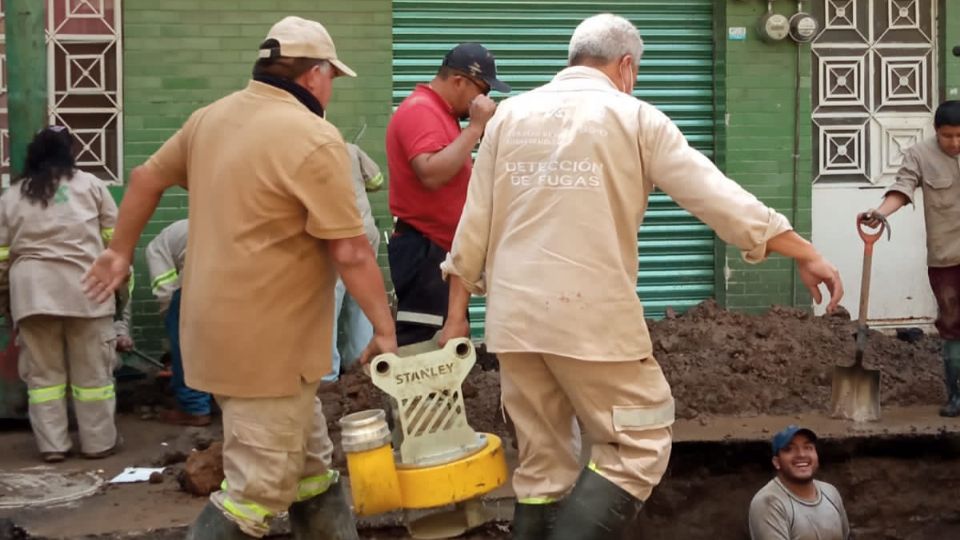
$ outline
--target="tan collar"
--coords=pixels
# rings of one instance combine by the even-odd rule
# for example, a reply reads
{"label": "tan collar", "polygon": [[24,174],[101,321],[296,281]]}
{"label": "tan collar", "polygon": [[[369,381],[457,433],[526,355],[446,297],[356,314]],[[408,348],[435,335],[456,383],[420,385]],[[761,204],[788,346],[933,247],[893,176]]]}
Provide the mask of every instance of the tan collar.
{"label": "tan collar", "polygon": [[601,71],[595,68],[584,66],[568,67],[559,72],[553,79],[554,82],[569,81],[585,81],[594,82],[605,87],[617,90],[616,85]]}
{"label": "tan collar", "polygon": [[284,90],[255,80],[249,80],[246,90],[256,95],[290,102],[300,104],[296,97]]}

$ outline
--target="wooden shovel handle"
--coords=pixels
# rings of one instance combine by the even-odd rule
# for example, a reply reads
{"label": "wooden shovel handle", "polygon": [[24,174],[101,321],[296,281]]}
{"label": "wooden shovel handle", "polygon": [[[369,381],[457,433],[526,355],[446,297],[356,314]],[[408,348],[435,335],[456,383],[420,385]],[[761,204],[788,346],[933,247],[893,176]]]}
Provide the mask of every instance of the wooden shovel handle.
{"label": "wooden shovel handle", "polygon": [[858,216],[857,221],[857,227],[858,233],[867,248],[871,254],[873,246],[881,237],[887,228],[886,220],[881,220],[880,225],[875,231],[871,232],[865,229],[865,220]]}

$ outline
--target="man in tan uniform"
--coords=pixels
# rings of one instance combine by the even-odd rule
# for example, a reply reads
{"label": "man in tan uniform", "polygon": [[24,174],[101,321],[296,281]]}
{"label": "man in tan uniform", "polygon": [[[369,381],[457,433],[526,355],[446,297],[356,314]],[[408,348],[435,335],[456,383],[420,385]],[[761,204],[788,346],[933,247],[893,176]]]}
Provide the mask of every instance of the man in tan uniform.
{"label": "man in tan uniform", "polygon": [[351,183],[351,171],[345,144],[335,127],[323,119],[335,76],[356,74],[338,59],[333,41],[320,23],[289,16],[274,25],[260,48],[252,82],[244,89],[195,112],[147,163],[135,169],[121,207],[115,240],[86,276],[88,294],[104,300],[123,279],[137,239],[165,190],[177,185],[189,189],[189,232],[181,309],[181,343],[187,385],[214,394],[223,412],[225,486],[211,500],[187,534],[190,539],[234,539],[265,536],[272,517],[288,509],[295,539],[357,539],[354,521],[336,471],[329,469],[332,447],[316,393],[320,378],[330,371],[334,286],[337,273],[373,324],[375,334],[363,356],[396,350],[396,338],[380,271],[364,232]]}
{"label": "man in tan uniform", "polygon": [[[669,387],[655,359],[635,286],[638,268],[637,235],[651,191],[657,186],[717,231],[720,237],[742,249],[748,262],[760,262],[772,251],[797,259],[801,278],[820,302],[819,284],[825,281],[831,293],[831,310],[843,294],[837,270],[791,229],[786,219],[724,176],[707,158],[690,147],[674,123],[656,108],[631,97],[643,41],[629,20],[607,14],[586,19],[576,30],[569,45],[569,66],[543,87],[501,103],[482,140],[464,211],[449,256],[441,267],[451,279],[450,306],[441,341],[469,334],[465,311],[470,293],[487,295],[486,344],[500,359],[503,402],[516,427],[521,460],[512,480],[517,497],[513,538],[583,540],[616,538],[634,517],[665,471],[670,453],[674,405]],[[581,471],[575,451],[575,416],[593,444],[589,467]],[[558,501],[566,499],[558,517]]]}
{"label": "man in tan uniform", "polygon": [[926,229],[928,276],[938,307],[936,326],[943,341],[942,354],[947,392],[947,403],[939,410],[942,417],[960,417],[960,101],[945,101],[937,108],[934,119],[936,135],[913,146],[906,151],[896,181],[888,190],[880,207],[865,213],[860,217],[873,227],[879,226],[879,217],[889,216],[905,205],[912,202],[916,188],[922,188]]}

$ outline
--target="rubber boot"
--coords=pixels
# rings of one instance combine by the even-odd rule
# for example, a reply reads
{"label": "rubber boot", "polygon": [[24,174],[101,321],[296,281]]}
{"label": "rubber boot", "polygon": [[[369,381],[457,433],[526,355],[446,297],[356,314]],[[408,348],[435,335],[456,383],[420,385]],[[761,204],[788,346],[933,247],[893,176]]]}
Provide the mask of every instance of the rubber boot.
{"label": "rubber boot", "polygon": [[548,538],[552,540],[617,540],[622,538],[624,529],[634,521],[644,503],[591,469],[584,469],[571,493],[564,501],[552,533]]}
{"label": "rubber boot", "polygon": [[942,357],[944,365],[945,377],[945,382],[947,389],[948,402],[940,410],[940,415],[946,417],[955,417],[960,416],[960,341],[956,340],[948,340],[943,343]]}
{"label": "rubber boot", "polygon": [[192,524],[187,532],[186,540],[242,540],[256,538],[243,532],[238,525],[229,519],[212,503],[208,502],[200,514]]}
{"label": "rubber boot", "polygon": [[294,539],[301,540],[358,540],[358,535],[355,520],[346,496],[342,483],[338,481],[330,486],[328,490],[321,494],[301,502],[294,503],[289,510],[290,523]]}
{"label": "rubber boot", "polygon": [[516,503],[512,525],[512,539],[517,540],[542,540],[548,538],[554,527],[558,514],[560,503],[554,502],[543,504],[532,504]]}

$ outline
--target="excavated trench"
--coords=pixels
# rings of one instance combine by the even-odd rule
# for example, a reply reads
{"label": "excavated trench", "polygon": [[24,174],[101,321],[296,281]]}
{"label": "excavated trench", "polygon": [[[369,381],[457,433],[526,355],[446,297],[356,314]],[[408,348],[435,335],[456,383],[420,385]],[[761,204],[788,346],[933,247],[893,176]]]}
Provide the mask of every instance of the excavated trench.
{"label": "excavated trench", "polygon": [[[709,301],[681,315],[650,323],[655,353],[674,391],[679,420],[707,428],[726,422],[733,430],[711,440],[696,442],[677,438],[668,472],[626,538],[653,540],[739,540],[748,538],[746,519],[750,499],[772,476],[766,428],[762,436],[744,434],[740,422],[759,415],[776,415],[791,420],[809,412],[823,414],[829,402],[832,366],[852,360],[854,325],[847,316],[815,317],[801,310],[777,308],[758,316],[728,312]],[[907,429],[858,431],[844,427],[819,441],[820,479],[834,484],[840,490],[857,540],[960,540],[960,427],[949,421],[934,430],[918,428],[936,417],[933,406],[944,400],[938,338],[913,336],[905,341],[873,332],[867,352],[867,364],[881,370],[884,407],[926,407],[919,416],[907,418]],[[483,354],[462,388],[471,424],[475,429],[513,438],[501,412],[496,359]],[[383,406],[383,397],[362,374],[350,373],[334,385],[321,389],[320,395],[336,447],[335,465],[343,467],[337,419],[348,413]],[[495,523],[464,538],[510,538],[506,523]],[[160,539],[183,538],[181,529],[134,535],[98,537]],[[404,530],[363,530],[360,538],[404,538]],[[0,523],[0,538],[18,538],[13,528],[6,534]]]}
{"label": "excavated trench", "polygon": [[[820,440],[818,447],[821,462],[820,479],[834,484],[842,495],[857,540],[943,540],[960,538],[960,505],[956,502],[960,487],[960,436],[953,433],[927,436],[895,436]],[[762,441],[747,442],[692,442],[675,444],[669,470],[632,529],[624,538],[650,540],[741,540],[749,538],[746,521],[747,510],[753,494],[770,479],[769,446]],[[120,539],[169,540],[183,538],[184,530],[178,529],[135,535],[86,537],[92,540]],[[461,537],[470,539],[509,538],[506,523],[494,523]],[[361,539],[405,538],[404,529],[370,529],[361,531]],[[0,538],[41,538],[21,535],[0,528]]]}
{"label": "excavated trench", "polygon": [[[943,540],[960,538],[960,506],[956,503],[960,489],[960,436],[914,437],[829,440],[819,443],[821,466],[820,479],[834,484],[842,494],[855,537],[859,540]],[[760,442],[708,442],[675,444],[669,472],[646,506],[634,527],[624,538],[634,540],[743,540],[749,538],[746,516],[751,498],[771,477],[768,444]],[[492,526],[464,538],[510,538],[500,527]],[[367,531],[365,538],[405,538],[402,530],[389,531]]]}

